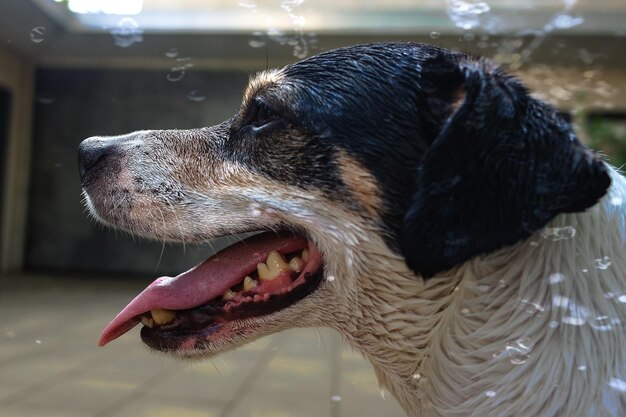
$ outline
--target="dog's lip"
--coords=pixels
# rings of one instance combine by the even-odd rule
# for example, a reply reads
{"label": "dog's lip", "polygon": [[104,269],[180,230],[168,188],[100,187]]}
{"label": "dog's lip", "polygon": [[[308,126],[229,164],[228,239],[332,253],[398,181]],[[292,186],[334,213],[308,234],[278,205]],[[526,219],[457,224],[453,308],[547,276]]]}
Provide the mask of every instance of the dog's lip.
{"label": "dog's lip", "polygon": [[321,254],[313,243],[302,236],[284,232],[277,234],[267,232],[247,239],[223,250],[190,270],[175,277],[159,277],[128,304],[106,327],[100,336],[99,345],[103,346],[127,332],[140,322],[141,315],[155,309],[183,310],[193,308],[220,296],[227,290],[241,281],[244,276],[255,270],[258,263],[264,262],[270,251],[275,250],[282,254],[299,251],[308,247],[310,252],[310,259],[301,274],[310,273],[319,268],[321,261]]}

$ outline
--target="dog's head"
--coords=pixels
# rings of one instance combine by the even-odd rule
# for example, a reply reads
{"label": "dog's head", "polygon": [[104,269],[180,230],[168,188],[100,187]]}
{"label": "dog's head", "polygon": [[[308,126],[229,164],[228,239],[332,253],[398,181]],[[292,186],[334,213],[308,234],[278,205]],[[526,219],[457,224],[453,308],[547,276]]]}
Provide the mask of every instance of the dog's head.
{"label": "dog's head", "polygon": [[363,288],[358,281],[372,275],[384,282],[386,274],[415,274],[414,279],[427,278],[528,237],[560,213],[582,211],[595,204],[611,184],[605,165],[577,140],[570,126],[549,106],[530,97],[524,86],[486,61],[434,47],[414,44],[375,44],[332,50],[276,71],[264,72],[251,80],[236,116],[214,127],[184,131],[142,131],[119,137],[86,139],[79,148],[86,201],[94,216],[109,224],[156,239],[191,242],[244,232],[269,231],[226,250],[178,278],[160,278],[135,299],[106,330],[100,343],[106,343],[143,320],[143,340],[157,349],[175,351],[186,356],[223,351],[262,335],[293,326],[325,325],[345,319]]}

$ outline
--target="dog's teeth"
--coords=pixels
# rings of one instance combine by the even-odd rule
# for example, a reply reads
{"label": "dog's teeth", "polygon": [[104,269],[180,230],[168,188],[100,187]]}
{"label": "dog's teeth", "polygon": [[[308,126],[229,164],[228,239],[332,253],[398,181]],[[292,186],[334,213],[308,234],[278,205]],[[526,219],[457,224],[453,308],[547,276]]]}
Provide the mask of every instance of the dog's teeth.
{"label": "dog's teeth", "polygon": [[268,266],[264,263],[258,263],[257,266],[257,270],[260,280],[268,280],[270,275]]}
{"label": "dog's teeth", "polygon": [[236,295],[237,294],[233,291],[229,289],[223,295],[223,300],[229,300],[233,299]]}
{"label": "dog's teeth", "polygon": [[171,310],[163,309],[152,309],[151,312],[152,318],[155,324],[160,325],[165,324],[173,320],[176,316],[176,312]]}
{"label": "dog's teeth", "polygon": [[297,257],[295,257],[290,260],[289,265],[294,271],[299,272],[300,272],[304,264],[304,262],[301,258]]}
{"label": "dog's teeth", "polygon": [[144,316],[141,317],[141,323],[150,328],[153,328],[154,326],[154,320],[150,317],[148,317],[144,315]]}
{"label": "dog's teeth", "polygon": [[309,256],[309,251],[308,249],[304,249],[302,253],[302,259],[304,262],[308,262]]}
{"label": "dog's teeth", "polygon": [[249,276],[247,276],[244,278],[243,285],[243,289],[244,291],[248,291],[258,286],[258,281],[257,281],[253,279]]}
{"label": "dog's teeth", "polygon": [[[293,270],[280,253],[273,249],[268,256],[266,264],[260,264],[256,267],[259,273],[259,278],[262,280],[271,280],[275,278],[284,272],[293,272]],[[266,266],[267,272],[265,269]]]}

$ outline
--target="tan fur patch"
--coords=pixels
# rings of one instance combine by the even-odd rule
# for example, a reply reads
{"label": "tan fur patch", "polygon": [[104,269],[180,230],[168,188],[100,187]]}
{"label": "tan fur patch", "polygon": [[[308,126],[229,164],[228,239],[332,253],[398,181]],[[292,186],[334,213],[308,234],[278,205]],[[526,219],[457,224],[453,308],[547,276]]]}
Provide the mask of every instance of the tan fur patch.
{"label": "tan fur patch", "polygon": [[243,96],[243,100],[242,105],[245,107],[251,98],[255,96],[261,89],[270,85],[278,83],[283,77],[282,71],[278,70],[266,70],[255,75],[251,78],[245,91]]}
{"label": "tan fur patch", "polygon": [[371,216],[380,216],[382,209],[382,201],[376,180],[371,173],[364,168],[358,161],[343,151],[341,151],[338,158],[342,180],[351,191],[356,199],[367,212]]}
{"label": "tan fur patch", "polygon": [[453,95],[451,104],[449,110],[449,115],[451,115],[455,113],[462,105],[465,101],[466,97],[466,91],[464,87],[461,87],[460,89],[456,91]]}

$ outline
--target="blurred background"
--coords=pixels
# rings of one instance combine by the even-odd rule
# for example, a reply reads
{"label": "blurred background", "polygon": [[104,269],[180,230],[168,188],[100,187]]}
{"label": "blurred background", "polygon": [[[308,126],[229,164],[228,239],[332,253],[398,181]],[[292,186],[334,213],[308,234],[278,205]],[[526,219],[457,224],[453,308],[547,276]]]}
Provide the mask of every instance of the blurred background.
{"label": "blurred background", "polygon": [[337,334],[327,330],[297,330],[271,337],[209,362],[191,366],[145,353],[135,333],[103,349],[95,348],[99,331],[134,294],[159,275],[180,273],[211,254],[209,246],[176,246],[144,241],[103,228],[89,219],[82,205],[76,159],[76,146],[88,136],[120,134],[140,129],[198,128],[222,121],[237,111],[248,76],[262,69],[278,67],[338,46],[378,41],[409,41],[431,43],[491,58],[522,78],[536,95],[556,105],[574,123],[582,141],[602,151],[618,168],[626,163],[626,1],[617,0],[345,0],[0,0],[0,312],[5,317],[0,327],[0,416],[351,416],[402,416],[393,399],[383,400],[368,364],[357,354],[343,347]]}

